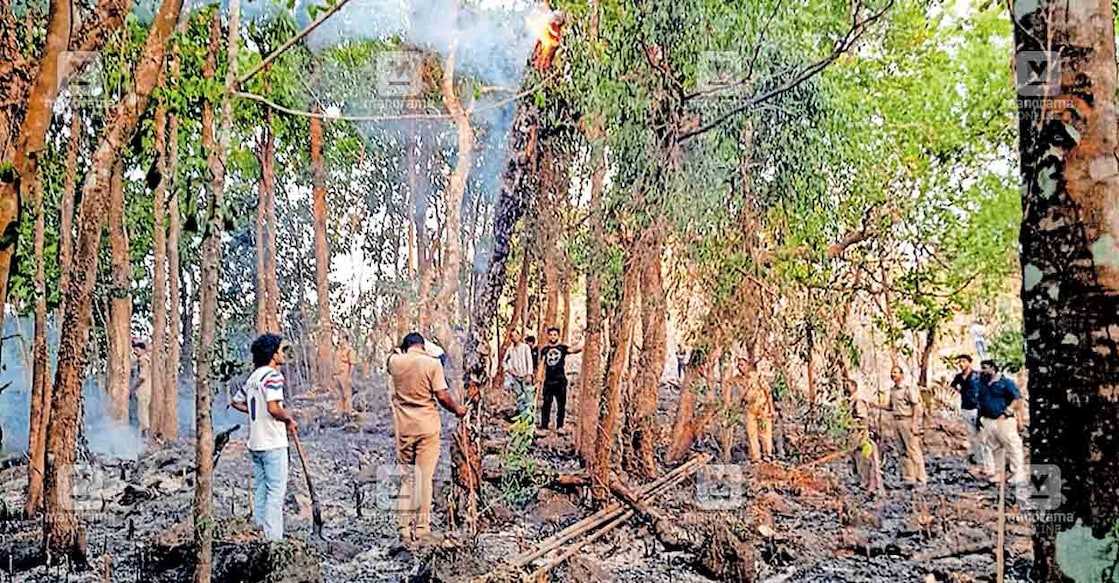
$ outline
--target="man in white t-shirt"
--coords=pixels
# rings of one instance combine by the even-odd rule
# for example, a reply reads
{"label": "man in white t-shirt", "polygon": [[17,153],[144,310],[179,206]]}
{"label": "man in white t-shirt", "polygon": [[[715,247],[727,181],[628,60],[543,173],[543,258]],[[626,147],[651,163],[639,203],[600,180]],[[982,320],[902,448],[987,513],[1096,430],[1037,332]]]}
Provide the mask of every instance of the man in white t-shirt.
{"label": "man in white t-shirt", "polygon": [[284,379],[278,368],[285,362],[282,337],[267,333],[257,338],[250,347],[256,369],[243,386],[233,397],[232,407],[249,415],[249,434],[248,445],[253,463],[254,499],[254,520],[263,528],[267,540],[281,540],[283,536],[283,504],[288,478],[288,431],[294,432],[298,428],[295,419],[283,408],[284,394]]}

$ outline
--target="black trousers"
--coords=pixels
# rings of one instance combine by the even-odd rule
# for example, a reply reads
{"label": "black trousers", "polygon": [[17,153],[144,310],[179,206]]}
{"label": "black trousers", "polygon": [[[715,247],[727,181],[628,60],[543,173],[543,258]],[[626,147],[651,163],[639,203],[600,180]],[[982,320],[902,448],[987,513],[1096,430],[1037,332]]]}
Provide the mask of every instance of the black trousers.
{"label": "black trousers", "polygon": [[550,424],[550,419],[553,399],[556,403],[556,425],[557,429],[563,428],[565,417],[567,389],[567,382],[554,384],[543,384],[543,401],[540,425],[541,429],[548,429]]}

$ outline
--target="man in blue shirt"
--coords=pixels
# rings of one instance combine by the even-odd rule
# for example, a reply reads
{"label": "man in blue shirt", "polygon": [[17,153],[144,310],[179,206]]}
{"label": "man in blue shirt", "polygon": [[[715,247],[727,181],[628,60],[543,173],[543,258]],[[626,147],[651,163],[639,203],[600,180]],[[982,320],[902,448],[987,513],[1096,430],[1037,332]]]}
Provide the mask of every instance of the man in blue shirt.
{"label": "man in blue shirt", "polygon": [[972,357],[968,354],[961,354],[956,357],[956,363],[960,371],[951,382],[950,387],[956,389],[960,396],[961,417],[968,429],[969,435],[969,446],[970,460],[982,468],[987,468],[990,462],[990,449],[980,440],[976,422],[978,417],[978,404],[981,381],[979,372],[972,368]]}
{"label": "man in blue shirt", "polygon": [[1009,482],[1016,485],[1025,483],[1023,446],[1011,405],[1021,397],[1020,391],[1014,381],[1002,375],[997,364],[992,360],[984,360],[981,364],[981,384],[978,401],[980,433],[981,439],[991,450],[993,458],[987,468],[990,474],[997,480],[1005,462],[1008,466],[1011,474]]}

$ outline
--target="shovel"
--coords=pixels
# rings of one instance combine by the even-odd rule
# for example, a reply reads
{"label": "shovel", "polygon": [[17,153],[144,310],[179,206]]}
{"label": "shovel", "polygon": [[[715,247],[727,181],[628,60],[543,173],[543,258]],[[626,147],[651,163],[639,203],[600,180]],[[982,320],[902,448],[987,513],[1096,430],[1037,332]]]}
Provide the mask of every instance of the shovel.
{"label": "shovel", "polygon": [[309,473],[305,456],[296,432],[292,430],[291,434],[295,447],[297,453],[301,463],[303,473],[306,479],[309,493],[312,504],[313,532],[314,536],[322,539],[323,522],[320,503],[318,498]]}

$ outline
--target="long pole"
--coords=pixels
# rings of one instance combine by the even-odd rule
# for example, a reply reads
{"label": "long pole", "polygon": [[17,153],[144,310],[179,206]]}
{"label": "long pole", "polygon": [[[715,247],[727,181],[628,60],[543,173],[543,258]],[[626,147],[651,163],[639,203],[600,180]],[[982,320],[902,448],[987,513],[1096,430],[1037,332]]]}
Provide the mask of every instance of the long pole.
{"label": "long pole", "polygon": [[296,449],[307,484],[309,493],[312,503],[313,533],[316,537],[322,538],[323,521],[321,513],[321,506],[312,482],[303,450],[296,431],[291,431],[291,437]]}

